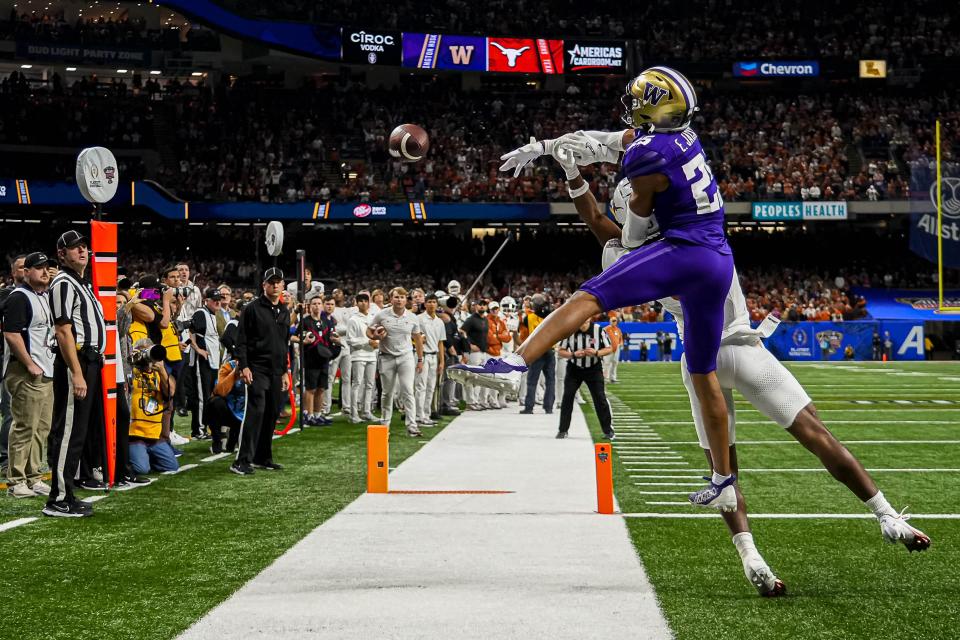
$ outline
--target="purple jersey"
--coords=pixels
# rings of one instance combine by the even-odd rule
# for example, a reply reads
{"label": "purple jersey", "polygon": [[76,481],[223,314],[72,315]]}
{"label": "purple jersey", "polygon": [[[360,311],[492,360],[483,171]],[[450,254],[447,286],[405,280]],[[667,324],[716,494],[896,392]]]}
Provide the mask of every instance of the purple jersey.
{"label": "purple jersey", "polygon": [[718,186],[708,165],[698,137],[692,129],[688,128],[680,132],[645,134],[638,130],[636,139],[626,150],[622,163],[625,175],[629,179],[658,173],[666,175],[670,183],[668,189],[654,195],[654,212],[664,237],[680,239],[711,248],[725,254],[731,254],[724,232],[724,205]]}

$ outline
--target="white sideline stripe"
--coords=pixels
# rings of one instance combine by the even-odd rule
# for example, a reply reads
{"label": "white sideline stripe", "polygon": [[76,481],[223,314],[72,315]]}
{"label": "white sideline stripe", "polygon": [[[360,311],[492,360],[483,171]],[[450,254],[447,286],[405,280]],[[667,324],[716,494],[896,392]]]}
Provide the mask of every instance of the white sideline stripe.
{"label": "white sideline stripe", "polygon": [[284,436],[282,436],[277,434],[274,434],[272,437],[273,440],[279,439]]}
{"label": "white sideline stripe", "polygon": [[201,459],[201,462],[210,462],[218,460],[229,456],[231,452],[222,452],[220,453],[211,455],[207,457]]}
{"label": "white sideline stripe", "polygon": [[[960,440],[842,440],[842,444],[881,444],[885,445],[890,444],[960,444]],[[767,445],[800,444],[795,440],[781,440],[755,440],[737,441],[732,444],[739,445]],[[700,445],[699,441],[663,441],[664,445]]]}
{"label": "white sideline stripe", "polygon": [[646,466],[644,465],[657,466],[669,465],[678,466],[687,466],[690,464],[686,462],[662,462],[658,461],[654,462],[637,462],[631,461],[622,463],[626,466]]}
{"label": "white sideline stripe", "polygon": [[647,501],[644,503],[649,505],[668,506],[694,506],[688,501],[681,502],[663,501]]}
{"label": "white sideline stripe", "polygon": [[624,460],[681,460],[684,458],[679,455],[629,455],[619,454],[619,457]]}
{"label": "white sideline stripe", "polygon": [[198,466],[198,464],[188,464],[178,468],[177,470],[169,471],[162,472],[161,475],[175,475],[180,473],[194,468]]}
{"label": "white sideline stripe", "polygon": [[24,525],[39,519],[36,517],[25,517],[13,520],[0,524],[0,532],[12,529],[22,525]]}
{"label": "white sideline stripe", "polygon": [[637,486],[694,486],[696,487],[703,486],[702,482],[687,483],[679,482],[652,482],[648,483],[640,482],[634,482],[633,484]]}
{"label": "white sideline stripe", "polygon": [[[839,513],[765,513],[761,514],[751,513],[749,519],[875,519],[874,514],[859,513],[855,514]],[[720,513],[624,513],[619,515],[626,518],[653,518],[676,519],[701,519],[722,517]],[[910,514],[911,519],[946,520],[960,520],[960,514]],[[680,505],[689,503],[676,503]]]}
{"label": "white sideline stripe", "polygon": [[101,500],[108,496],[105,495],[93,495],[95,496],[90,496],[81,500],[84,502],[87,503],[93,503]]}
{"label": "white sideline stripe", "polygon": [[291,428],[285,435],[288,435],[299,432],[301,429],[298,427],[293,427],[295,428]]}

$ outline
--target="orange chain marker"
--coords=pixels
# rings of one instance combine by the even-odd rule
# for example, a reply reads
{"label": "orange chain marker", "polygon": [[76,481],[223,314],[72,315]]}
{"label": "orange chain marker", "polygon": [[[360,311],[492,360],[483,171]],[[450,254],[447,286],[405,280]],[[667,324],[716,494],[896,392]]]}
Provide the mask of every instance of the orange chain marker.
{"label": "orange chain marker", "polygon": [[597,443],[595,447],[596,479],[597,487],[597,511],[601,514],[614,514],[612,461],[612,449],[610,443]]}
{"label": "orange chain marker", "polygon": [[368,425],[367,434],[367,493],[388,493],[389,447],[389,428],[384,425]]}

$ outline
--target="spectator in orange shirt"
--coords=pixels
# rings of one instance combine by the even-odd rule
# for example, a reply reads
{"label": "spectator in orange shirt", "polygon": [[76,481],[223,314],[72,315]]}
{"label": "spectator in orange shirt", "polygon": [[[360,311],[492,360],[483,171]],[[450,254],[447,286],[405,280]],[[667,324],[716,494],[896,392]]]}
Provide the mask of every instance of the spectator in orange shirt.
{"label": "spectator in orange shirt", "polygon": [[610,315],[609,324],[603,329],[609,340],[612,351],[603,358],[603,365],[604,379],[609,383],[613,384],[618,382],[617,373],[621,350],[624,340],[623,334],[619,327],[619,318],[615,312]]}
{"label": "spectator in orange shirt", "polygon": [[[500,315],[500,306],[497,301],[491,300],[488,305],[488,315],[487,354],[492,357],[500,357],[503,345],[511,342],[512,337],[506,326],[504,319]],[[506,391],[498,391],[494,389],[485,389],[485,404],[489,406],[497,405],[501,408],[507,408]]]}

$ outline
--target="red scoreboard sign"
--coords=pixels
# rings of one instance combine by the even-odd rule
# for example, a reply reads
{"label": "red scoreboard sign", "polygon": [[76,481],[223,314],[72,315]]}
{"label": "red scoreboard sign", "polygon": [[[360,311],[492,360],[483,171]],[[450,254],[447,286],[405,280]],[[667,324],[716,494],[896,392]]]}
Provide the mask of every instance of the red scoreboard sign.
{"label": "red scoreboard sign", "polygon": [[522,73],[562,74],[564,65],[564,49],[562,40],[487,37],[487,71]]}

